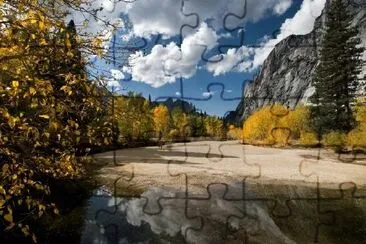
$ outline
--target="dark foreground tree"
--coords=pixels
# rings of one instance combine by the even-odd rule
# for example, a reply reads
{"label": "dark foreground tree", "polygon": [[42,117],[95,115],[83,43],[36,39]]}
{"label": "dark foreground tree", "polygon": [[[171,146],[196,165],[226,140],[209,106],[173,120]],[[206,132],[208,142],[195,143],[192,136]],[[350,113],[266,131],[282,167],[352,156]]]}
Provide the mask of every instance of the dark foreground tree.
{"label": "dark foreground tree", "polygon": [[358,36],[358,30],[357,26],[351,26],[353,18],[347,8],[348,0],[333,0],[327,13],[324,39],[321,47],[320,62],[317,68],[313,82],[316,91],[310,100],[314,105],[312,111],[313,125],[315,130],[321,135],[330,131],[334,130],[346,132],[350,131],[355,125],[352,108],[358,87],[360,82],[358,76],[361,71],[362,61],[361,56],[364,50],[358,45],[362,42]]}

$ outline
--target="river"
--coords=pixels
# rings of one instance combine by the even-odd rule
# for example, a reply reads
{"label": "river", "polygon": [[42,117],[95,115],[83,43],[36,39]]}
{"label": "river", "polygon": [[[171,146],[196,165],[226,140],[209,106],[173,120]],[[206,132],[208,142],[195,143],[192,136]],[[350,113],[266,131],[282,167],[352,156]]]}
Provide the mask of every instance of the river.
{"label": "river", "polygon": [[242,193],[241,183],[230,186],[230,196],[225,194],[228,185],[220,184],[214,184],[209,187],[209,194],[191,196],[187,199],[184,192],[177,192],[168,188],[153,188],[143,193],[140,197],[114,196],[112,191],[104,187],[95,190],[93,196],[89,199],[84,219],[84,225],[81,237],[81,244],[94,243],[227,243],[317,243],[365,243],[366,237],[366,205],[364,199],[352,199],[347,197],[327,200],[325,195],[334,196],[340,193],[336,190],[325,190],[321,199],[314,198],[286,201],[291,192],[307,192],[312,190],[305,187],[271,186],[267,185],[266,190],[280,192],[274,199],[264,199],[248,192],[246,201],[239,197]]}

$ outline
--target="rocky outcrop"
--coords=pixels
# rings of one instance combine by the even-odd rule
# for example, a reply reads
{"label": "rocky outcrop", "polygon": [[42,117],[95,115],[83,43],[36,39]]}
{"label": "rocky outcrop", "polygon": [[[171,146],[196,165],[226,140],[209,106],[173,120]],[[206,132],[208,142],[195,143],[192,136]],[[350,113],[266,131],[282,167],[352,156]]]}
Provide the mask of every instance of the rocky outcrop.
{"label": "rocky outcrop", "polygon": [[[248,83],[245,88],[242,100],[235,111],[230,113],[230,119],[233,124],[238,123],[246,118],[253,111],[263,106],[277,102],[281,102],[291,108],[295,107],[299,102],[306,103],[314,91],[311,82],[318,61],[319,51],[319,45],[321,44],[324,32],[326,13],[331,0],[327,0],[326,4],[321,15],[316,19],[313,31],[305,35],[293,35],[286,38],[276,45],[263,64],[259,74],[254,80]],[[362,0],[350,0],[349,9],[354,16],[353,24],[359,26],[360,34],[364,46],[366,47],[366,1]],[[364,55],[364,60],[366,60],[366,51]],[[366,69],[363,73],[366,74]]]}

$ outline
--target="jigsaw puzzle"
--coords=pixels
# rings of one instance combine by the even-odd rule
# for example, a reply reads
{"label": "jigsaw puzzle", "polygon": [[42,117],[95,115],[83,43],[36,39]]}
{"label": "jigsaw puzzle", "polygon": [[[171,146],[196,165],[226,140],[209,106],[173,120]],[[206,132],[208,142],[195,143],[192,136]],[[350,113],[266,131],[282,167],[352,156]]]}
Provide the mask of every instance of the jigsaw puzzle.
{"label": "jigsaw puzzle", "polygon": [[[115,179],[114,183],[108,187],[114,192],[103,196],[103,206],[91,204],[102,208],[91,208],[83,243],[95,242],[108,243],[364,243],[366,239],[365,227],[366,195],[365,158],[361,151],[352,150],[352,154],[334,153],[331,149],[321,148],[281,148],[254,146],[233,141],[218,141],[214,138],[210,138],[205,141],[175,143],[144,148],[122,150],[96,155],[98,159],[104,158],[113,159],[115,163],[104,174]],[[294,106],[281,110],[276,109],[274,102],[299,101],[301,96],[289,96],[282,98],[268,87],[257,88],[250,97],[245,91],[250,84],[259,81],[264,74],[263,66],[254,74],[252,79],[243,79],[241,96],[228,97],[225,82],[210,82],[204,91],[209,95],[205,97],[192,97],[186,91],[185,80],[181,75],[178,79],[179,91],[177,96],[161,96],[156,98],[154,102],[163,102],[167,99],[181,99],[181,111],[189,112],[183,101],[200,101],[209,103],[217,91],[222,102],[235,101],[242,104],[245,112],[252,112],[262,105],[270,105],[269,111],[276,119],[280,120],[290,116]],[[261,44],[246,43],[246,30],[243,25],[251,6],[246,0],[228,2],[221,19],[215,21],[222,24],[220,29],[232,36],[236,36],[239,42],[220,43],[215,51],[202,44],[200,65],[222,62],[230,49],[237,51],[244,46],[251,48],[262,48]],[[188,29],[194,32],[205,19],[200,18],[199,11],[195,12],[192,6],[186,7],[191,1],[182,0],[180,14],[195,21],[181,25],[178,44],[182,45],[185,36],[183,32]],[[308,50],[313,49],[316,60],[319,53],[319,32],[325,32],[324,25],[319,25],[317,30],[308,35],[308,40],[300,43],[296,37],[290,37],[286,47]],[[276,126],[269,131],[274,141],[278,135],[284,135],[285,146],[289,144],[294,132],[287,126]],[[122,190],[130,187],[141,190],[141,194],[127,194]],[[228,6],[233,2],[241,2],[241,7],[230,13]],[[286,81],[279,93],[288,93],[291,84]],[[358,231],[350,229],[347,225],[354,220],[359,226]],[[354,8],[360,8],[361,2],[348,0]],[[279,29],[272,32],[273,40],[282,33]],[[309,12],[317,19],[319,14],[310,7]],[[131,177],[125,180],[120,174],[130,173]],[[285,54],[274,51],[274,57]],[[102,189],[92,198],[98,198]],[[333,171],[339,166],[339,172]]]}
{"label": "jigsaw puzzle", "polygon": [[[354,71],[346,61],[334,69],[350,69],[351,89],[357,99],[343,104],[350,95],[341,90],[338,76],[322,87],[319,82],[328,79],[327,67],[319,68],[334,61],[325,60],[323,51],[332,49],[347,38],[333,39],[329,35],[329,28],[340,29],[336,24],[326,26],[327,21],[336,19],[333,6],[342,6],[353,15],[352,21],[343,24],[351,36],[358,30],[361,39],[348,42],[355,45],[350,52],[337,50],[339,58],[358,51],[356,47],[364,47],[366,42],[366,7],[363,0],[268,0],[264,1],[246,0],[166,0],[162,1],[144,0],[128,1],[106,0],[100,10],[123,6],[118,15],[127,25],[114,31],[105,57],[90,64],[90,74],[99,78],[107,95],[103,96],[104,106],[111,121],[112,145],[104,150],[90,152],[93,164],[97,166],[92,195],[88,200],[80,243],[267,243],[272,244],[319,243],[366,243],[366,187],[365,102],[360,100],[366,95],[363,87],[354,85],[353,80],[365,80],[365,54],[350,59],[357,67]],[[347,132],[337,130],[352,112],[356,113]],[[207,115],[205,109],[213,111],[222,107],[229,108],[218,116]],[[338,108],[328,107],[322,111],[319,107],[333,99],[337,101]],[[148,85],[154,95],[133,93],[134,89],[144,91]],[[331,121],[334,130],[320,120],[334,118],[335,113],[338,121]],[[337,96],[326,94],[325,89],[337,89]],[[192,80],[198,82],[204,80],[199,86],[192,85]],[[175,14],[159,12],[159,7]],[[238,82],[227,84],[230,78]],[[70,193],[69,198],[79,197]],[[135,11],[135,6],[142,8]]]}

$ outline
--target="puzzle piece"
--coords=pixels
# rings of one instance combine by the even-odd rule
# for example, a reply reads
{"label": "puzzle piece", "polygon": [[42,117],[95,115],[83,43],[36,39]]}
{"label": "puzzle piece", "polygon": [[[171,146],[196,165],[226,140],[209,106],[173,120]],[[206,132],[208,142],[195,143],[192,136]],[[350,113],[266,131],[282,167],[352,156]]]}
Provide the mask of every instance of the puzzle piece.
{"label": "puzzle piece", "polygon": [[[360,162],[360,155],[356,153],[349,157],[342,154],[336,155],[335,160],[350,164],[341,168],[348,174],[338,174],[334,178],[328,170],[336,167],[335,162],[329,162],[329,155],[324,155],[323,149],[310,149],[288,150],[272,148],[262,148],[230,142],[205,142],[198,142],[169,144],[161,147],[149,147],[142,149],[131,149],[121,152],[113,151],[114,166],[107,169],[116,176],[125,174],[126,166],[134,166],[133,177],[123,187],[114,184],[114,196],[119,196],[118,189],[129,187],[141,187],[144,192],[137,198],[128,196],[99,211],[95,220],[102,221],[117,222],[123,217],[122,223],[110,225],[110,231],[104,224],[103,229],[120,241],[128,233],[122,229],[131,225],[141,227],[147,224],[150,230],[138,229],[142,233],[152,236],[158,235],[156,242],[164,241],[203,243],[213,242],[242,243],[296,243],[307,243],[311,242],[332,243],[326,229],[332,229],[337,223],[337,217],[343,206],[348,206],[346,202],[364,201],[365,195],[359,187],[365,184],[363,177],[365,172]],[[271,113],[278,118],[284,118],[289,115],[289,110],[276,110],[272,101],[298,101],[300,97],[291,97],[279,98],[282,93],[289,93],[292,89],[290,82],[275,85],[281,86],[277,94],[271,93],[270,87],[254,87],[254,97],[226,97],[224,83],[212,82],[206,86],[207,97],[190,97],[183,85],[184,79],[180,77],[180,96],[159,97],[155,101],[160,101],[170,98],[179,98],[186,101],[211,101],[214,88],[219,87],[221,101],[239,101],[247,105],[244,109],[261,105],[271,104]],[[242,27],[229,27],[227,23],[231,17],[242,21],[246,16],[246,1],[243,0],[244,11],[242,15],[227,12],[223,18],[223,29],[229,33],[239,34],[239,44],[219,44],[218,53],[223,54],[230,48],[237,49],[244,45],[245,33]],[[185,24],[180,27],[180,45],[183,41],[184,29],[194,30],[200,25],[200,17],[198,13],[186,10],[185,6],[189,1],[182,0],[181,13],[189,19],[195,19],[195,25]],[[287,144],[293,132],[288,127],[274,127],[271,132],[276,141],[281,134],[284,139],[282,144]],[[316,49],[316,35],[311,35],[306,42],[299,44],[297,37],[290,37],[287,44]],[[222,61],[222,55],[209,59],[212,54],[208,47],[203,45],[201,59],[202,63],[214,63]],[[328,192],[327,183],[335,185],[333,181],[340,182],[339,187]],[[242,86],[244,90],[249,81],[243,81]],[[170,239],[166,237],[181,236],[177,239]],[[287,64],[291,64],[295,60],[286,60]],[[186,108],[182,103],[181,109],[185,112]],[[351,174],[351,178],[341,178]],[[259,72],[257,76],[265,75]],[[278,53],[273,52],[275,58]],[[116,182],[120,181],[117,176]]]}
{"label": "puzzle piece", "polygon": [[[366,180],[364,174],[366,173],[365,168],[362,164],[352,163],[345,163],[339,160],[338,161],[339,153],[338,155],[329,150],[320,150],[318,160],[305,160],[300,164],[299,169],[300,173],[308,179],[313,178],[318,178],[322,184],[327,185],[334,183],[339,184],[340,186],[344,183],[351,183],[356,192],[358,188],[357,186],[362,186],[366,185]],[[334,172],[329,172],[326,168],[341,168],[342,174],[334,175]],[[364,193],[353,192],[353,195],[355,198],[364,196]],[[340,188],[339,192],[331,198],[337,198],[343,194],[341,188]],[[333,157],[331,161],[326,161],[322,159],[328,156]]]}
{"label": "puzzle piece", "polygon": [[[231,199],[227,198],[228,188],[227,184],[217,183],[210,183],[207,187],[208,197],[189,197],[187,201],[187,206],[198,206],[203,205],[203,208],[187,208],[191,209],[188,213],[189,216],[194,215],[192,216],[203,218],[205,221],[203,227],[198,231],[209,233],[213,233],[213,235],[203,235],[195,233],[186,233],[195,236],[195,239],[202,238],[199,242],[220,241],[226,240],[229,236],[230,229],[236,229],[239,233],[238,229],[245,229],[244,233],[248,235],[248,233],[253,234],[258,232],[256,225],[257,216],[255,214],[253,210],[249,214],[248,211],[247,204],[241,198],[237,199]],[[220,223],[221,225],[226,223],[226,228],[219,228],[214,226],[216,222]],[[233,234],[231,234],[230,238],[234,238]],[[233,218],[237,219],[234,224]],[[247,239],[246,236],[243,240]]]}

